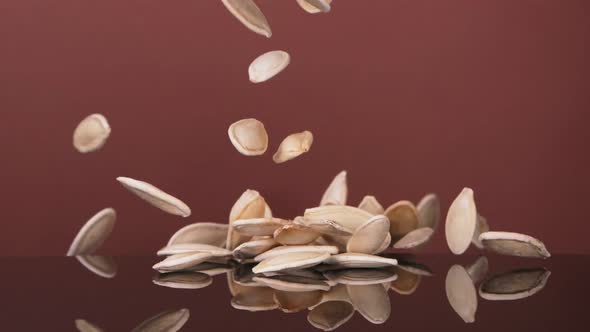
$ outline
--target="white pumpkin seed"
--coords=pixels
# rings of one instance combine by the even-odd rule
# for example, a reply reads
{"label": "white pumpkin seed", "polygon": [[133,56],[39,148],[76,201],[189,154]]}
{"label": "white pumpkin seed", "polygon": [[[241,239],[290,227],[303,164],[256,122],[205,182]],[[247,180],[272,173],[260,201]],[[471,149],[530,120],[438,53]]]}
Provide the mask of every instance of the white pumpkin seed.
{"label": "white pumpkin seed", "polygon": [[100,114],[92,114],[83,119],[74,130],[73,139],[73,145],[80,153],[86,153],[98,150],[105,144],[111,132],[110,126],[106,118]]}
{"label": "white pumpkin seed", "polygon": [[391,311],[390,300],[386,289],[380,284],[375,284],[371,285],[364,285],[360,286],[354,285],[347,285],[347,290],[353,305],[360,314],[373,324],[383,324],[389,318]]}
{"label": "white pumpkin seed", "polygon": [[265,16],[253,0],[222,0],[222,2],[231,14],[239,20],[244,25],[249,29],[254,32],[269,38],[271,37],[272,33],[270,26]]}
{"label": "white pumpkin seed", "polygon": [[391,236],[389,232],[386,235],[386,236],[382,243],[377,250],[372,253],[373,254],[378,254],[383,252],[387,250],[391,244]]}
{"label": "white pumpkin seed", "polygon": [[385,211],[383,207],[377,200],[374,196],[366,195],[362,200],[357,207],[368,212],[372,214],[377,215],[384,214]]}
{"label": "white pumpkin seed", "polygon": [[241,195],[231,209],[229,218],[230,228],[229,226],[226,242],[226,249],[233,250],[240,244],[250,239],[246,236],[241,235],[234,231],[233,224],[236,220],[243,219],[263,218],[266,210],[266,203],[264,199],[257,191],[248,189]]}
{"label": "white pumpkin seed", "polygon": [[325,219],[311,219],[303,217],[298,217],[293,220],[293,223],[302,225],[306,226],[315,231],[321,234],[340,236],[350,236],[353,232],[349,229],[334,221]]}
{"label": "white pumpkin seed", "polygon": [[278,164],[288,161],[297,157],[304,153],[309,151],[313,143],[313,134],[309,131],[302,131],[304,132],[295,133],[288,136],[281,142],[277,150],[273,156],[273,161]]}
{"label": "white pumpkin seed", "polygon": [[179,331],[185,324],[188,320],[190,316],[189,309],[181,309],[179,310],[171,310],[165,311],[155,316],[148,319],[132,330],[132,332],[161,332],[159,331],[174,332]]}
{"label": "white pumpkin seed", "polygon": [[249,118],[236,121],[228,127],[228,135],[231,142],[238,152],[246,156],[256,156],[264,154],[268,147],[269,138],[263,123],[256,119]]}
{"label": "white pumpkin seed", "polygon": [[243,235],[250,236],[272,236],[277,229],[283,226],[289,224],[287,220],[276,218],[256,218],[252,219],[243,219],[237,220],[232,223],[234,230],[235,231]]}
{"label": "white pumpkin seed", "polygon": [[174,273],[159,274],[152,280],[154,284],[161,286],[166,287],[177,289],[198,289],[206,287],[212,284],[212,280],[211,276],[203,273],[195,272],[172,272]]}
{"label": "white pumpkin seed", "polygon": [[551,273],[547,270],[542,268],[526,269],[516,270],[492,276],[480,285],[479,292],[480,296],[487,300],[516,300],[529,297],[541,291],[545,286]]}
{"label": "white pumpkin seed", "polygon": [[477,220],[477,225],[475,230],[471,241],[476,247],[480,249],[484,249],[483,243],[479,240],[479,237],[482,233],[490,231],[490,229],[486,219],[480,215],[478,213]]}
{"label": "white pumpkin seed", "polygon": [[190,216],[191,210],[186,204],[177,198],[146,182],[141,181],[126,177],[117,177],[117,179],[124,187],[155,207],[156,207],[168,213],[184,217]]}
{"label": "white pumpkin seed", "polygon": [[432,193],[424,196],[417,205],[416,207],[418,214],[418,228],[429,227],[436,231],[440,220],[440,201],[437,195]]}
{"label": "white pumpkin seed", "polygon": [[268,259],[292,253],[311,252],[333,254],[338,254],[338,248],[334,246],[319,246],[305,245],[303,246],[280,246],[269,250],[255,257],[254,260],[256,262],[261,262]]}
{"label": "white pumpkin seed", "polygon": [[254,240],[242,243],[238,247],[234,249],[233,254],[236,257],[240,259],[252,258],[265,252],[277,246],[278,244],[273,238],[266,239]]}
{"label": "white pumpkin seed", "polygon": [[103,330],[97,326],[83,319],[76,319],[75,321],[75,325],[79,332],[102,332]]}
{"label": "white pumpkin seed", "polygon": [[188,254],[178,254],[169,256],[160,262],[155,264],[152,268],[162,273],[179,271],[188,269],[215,257],[208,253],[190,253]]}
{"label": "white pumpkin seed", "polygon": [[87,221],[83,227],[79,231],[72,243],[67,253],[67,256],[82,255],[86,255],[94,253],[103,243],[108,238],[114,227],[116,220],[116,213],[114,209],[110,208],[107,208],[100,211]]}
{"label": "white pumpkin seed", "polygon": [[307,317],[309,323],[313,326],[324,331],[331,331],[336,329],[346,323],[354,314],[354,308],[351,303],[340,301],[328,301],[330,302],[325,302],[317,306],[310,311]]}
{"label": "white pumpkin seed", "polygon": [[468,248],[471,241],[477,225],[477,212],[475,203],[473,190],[469,188],[464,188],[450,206],[446,217],[445,232],[447,243],[452,253],[458,255],[464,253]]}
{"label": "white pumpkin seed", "polygon": [[169,245],[159,250],[157,253],[158,256],[166,256],[179,254],[196,253],[206,253],[212,256],[231,256],[232,252],[226,249],[211,245],[194,243],[186,243],[182,244],[177,244]]}
{"label": "white pumpkin seed", "polygon": [[394,248],[399,249],[407,249],[416,248],[424,244],[430,240],[434,232],[433,228],[427,227],[423,227],[414,230],[405,235],[405,236],[394,244]]}
{"label": "white pumpkin seed", "polygon": [[331,4],[332,0],[297,0],[297,2],[300,6],[303,9],[307,12],[311,14],[314,14],[323,12],[325,13],[330,11],[331,9],[330,2]]}
{"label": "white pumpkin seed", "polygon": [[465,268],[459,265],[453,265],[447,273],[445,285],[447,298],[454,311],[467,323],[474,323],[478,304],[477,297],[477,293],[473,281]]}
{"label": "white pumpkin seed", "polygon": [[117,266],[113,258],[108,256],[86,255],[81,256],[76,256],[76,259],[85,267],[90,271],[99,276],[105,278],[114,278],[117,272]]}
{"label": "white pumpkin seed", "polygon": [[354,232],[350,238],[347,245],[347,252],[363,253],[368,254],[373,254],[381,248],[389,233],[390,223],[386,216],[380,215],[376,215],[359,226]]}
{"label": "white pumpkin seed", "polygon": [[325,252],[315,252],[309,251],[307,252],[296,252],[286,253],[276,257],[268,258],[262,261],[252,269],[255,274],[279,271],[293,269],[301,269],[317,265],[321,263],[331,255]]}
{"label": "white pumpkin seed", "polygon": [[203,222],[201,223],[194,223],[183,227],[172,235],[167,244],[168,246],[178,244],[194,243],[195,244],[206,244],[221,247],[225,246],[228,229],[228,225],[226,224]]}
{"label": "white pumpkin seed", "polygon": [[276,229],[273,235],[275,241],[283,245],[304,245],[308,244],[312,242],[320,236],[320,234],[312,229],[302,225],[296,224],[288,224]]}
{"label": "white pumpkin seed", "polygon": [[262,54],[252,61],[248,68],[249,80],[253,83],[259,83],[264,82],[274,77],[286,68],[290,62],[290,56],[287,52],[280,50],[275,50]]}
{"label": "white pumpkin seed", "polygon": [[355,207],[340,205],[328,205],[309,209],[305,209],[304,218],[309,219],[322,219],[334,221],[353,232],[356,228],[374,216],[368,212]]}
{"label": "white pumpkin seed", "polygon": [[346,205],[347,201],[348,192],[347,177],[347,171],[342,171],[336,175],[328,187],[325,191],[320,202],[320,206],[333,205]]}
{"label": "white pumpkin seed", "polygon": [[503,255],[507,255],[534,258],[547,258],[551,256],[545,246],[540,240],[524,234],[508,232],[485,232],[480,235],[479,239],[484,245],[485,249],[490,250]]}
{"label": "white pumpkin seed", "polygon": [[397,265],[397,260],[395,259],[359,253],[343,253],[341,254],[333,255],[328,258],[324,261],[325,264],[336,265],[337,268],[376,268],[389,266],[393,266]]}
{"label": "white pumpkin seed", "polygon": [[406,201],[400,201],[393,204],[386,209],[385,214],[388,218],[390,222],[390,234],[394,243],[398,241],[410,232],[418,227],[418,213],[413,203]]}

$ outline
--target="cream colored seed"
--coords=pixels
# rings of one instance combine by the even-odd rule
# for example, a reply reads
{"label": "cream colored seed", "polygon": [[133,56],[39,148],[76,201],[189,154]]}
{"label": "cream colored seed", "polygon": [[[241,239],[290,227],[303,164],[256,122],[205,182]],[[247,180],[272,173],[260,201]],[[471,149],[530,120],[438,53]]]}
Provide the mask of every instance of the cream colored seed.
{"label": "cream colored seed", "polygon": [[266,18],[254,1],[250,0],[222,0],[222,2],[230,13],[235,17],[243,24],[252,31],[256,33],[270,38],[272,34],[270,26]]}
{"label": "cream colored seed", "polygon": [[73,145],[79,152],[84,153],[95,151],[101,148],[106,142],[111,132],[111,128],[106,118],[100,114],[92,114],[82,120],[78,125],[74,131],[73,138]]}
{"label": "cream colored seed", "polygon": [[231,142],[238,152],[246,156],[256,156],[264,154],[268,147],[268,135],[263,123],[256,119],[249,118],[240,120],[230,125],[228,129],[228,135]]}
{"label": "cream colored seed", "polygon": [[313,134],[309,131],[303,131],[303,132],[292,134],[286,137],[281,143],[278,149],[273,156],[273,161],[278,164],[288,161],[297,157],[309,151],[312,145],[313,141]]}

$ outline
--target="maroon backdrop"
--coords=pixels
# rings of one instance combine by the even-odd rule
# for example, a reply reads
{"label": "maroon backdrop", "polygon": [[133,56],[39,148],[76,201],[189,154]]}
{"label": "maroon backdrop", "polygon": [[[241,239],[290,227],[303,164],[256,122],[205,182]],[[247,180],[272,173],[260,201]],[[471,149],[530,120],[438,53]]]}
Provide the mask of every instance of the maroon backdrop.
{"label": "maroon backdrop", "polygon": [[[356,205],[364,194],[375,194],[385,206],[400,199],[418,200],[425,192],[439,193],[444,211],[464,185],[474,188],[479,209],[494,229],[523,232],[542,238],[552,252],[590,253],[586,202],[590,195],[588,133],[590,9],[589,1],[497,0],[334,1],[331,14],[308,15],[293,1],[258,0],[273,28],[271,40],[250,32],[228,13],[220,1],[186,0],[165,1],[7,0],[0,2],[0,110],[2,114],[2,226],[0,252],[5,255],[63,255],[80,226],[97,211],[110,205],[119,212],[118,224],[102,252],[118,254],[152,254],[174,231],[189,222],[226,221],[231,205],[246,187],[260,190],[278,216],[290,218],[317,204],[325,187],[339,170],[349,170],[350,202]],[[168,215],[147,205],[119,186],[114,177],[123,175],[146,180],[183,199],[194,211],[188,219]],[[240,156],[227,139],[227,125],[246,116],[263,120],[271,138],[269,150],[263,157]],[[97,111],[107,116],[114,131],[103,150],[85,155],[75,152],[71,142],[72,131],[83,117]],[[246,68],[257,55],[273,49],[284,49],[292,55],[292,65],[271,81],[256,85],[249,83]],[[277,166],[270,158],[284,136],[307,129],[316,135],[311,153]],[[448,252],[441,229],[427,251]]]}

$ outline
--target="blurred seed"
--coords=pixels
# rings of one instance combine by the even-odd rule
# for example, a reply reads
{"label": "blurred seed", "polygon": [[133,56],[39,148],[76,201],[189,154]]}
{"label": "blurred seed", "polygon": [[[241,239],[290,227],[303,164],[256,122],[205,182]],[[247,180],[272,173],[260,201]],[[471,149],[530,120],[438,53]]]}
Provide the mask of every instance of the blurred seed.
{"label": "blurred seed", "polygon": [[264,199],[257,191],[248,189],[243,193],[232,207],[229,218],[230,228],[229,226],[226,242],[226,249],[233,250],[240,244],[247,241],[249,238],[245,236],[241,235],[234,231],[233,225],[236,220],[243,219],[263,218],[266,210],[266,203]]}
{"label": "blurred seed", "polygon": [[331,287],[325,282],[320,280],[310,279],[302,277],[289,275],[281,275],[272,277],[260,276],[255,276],[253,280],[273,289],[282,291],[295,292],[324,291],[328,291]]}
{"label": "blurred seed", "polygon": [[389,266],[393,266],[397,265],[397,260],[383,257],[359,253],[343,253],[341,254],[333,255],[324,261],[325,264],[335,265],[339,268],[376,268]]}
{"label": "blurred seed", "polygon": [[306,226],[315,231],[322,234],[331,235],[335,235],[348,236],[352,235],[352,231],[338,223],[334,221],[325,219],[311,219],[303,217],[296,217],[293,223],[302,225]]}
{"label": "blurred seed", "polygon": [[92,114],[83,119],[74,130],[73,139],[73,145],[79,152],[84,153],[95,151],[101,148],[106,142],[111,132],[110,126],[106,118],[100,114]]}
{"label": "blurred seed", "polygon": [[386,216],[380,215],[376,215],[359,226],[354,232],[348,242],[347,247],[347,252],[363,253],[368,254],[372,254],[376,252],[381,248],[384,241],[385,241],[390,229],[390,223]]}
{"label": "blurred seed", "polygon": [[477,293],[473,281],[465,268],[459,265],[454,265],[449,270],[446,277],[446,293],[448,301],[455,312],[467,323],[473,323],[475,320],[475,316],[477,309]]}
{"label": "blurred seed", "polygon": [[471,278],[474,283],[478,283],[480,281],[487,275],[489,266],[488,260],[485,256],[481,256],[471,265],[466,269]]}
{"label": "blurred seed", "polygon": [[179,331],[185,324],[188,320],[190,315],[188,309],[181,309],[179,310],[171,310],[165,311],[155,316],[148,319],[132,330],[132,332],[161,332],[159,331],[174,332]]}
{"label": "blurred seed", "polygon": [[409,249],[418,247],[424,244],[430,240],[434,232],[433,228],[427,227],[423,227],[414,230],[405,235],[405,236],[394,244],[394,248],[399,249]]}
{"label": "blurred seed", "polygon": [[307,318],[309,323],[316,328],[326,331],[331,331],[336,329],[346,323],[354,314],[354,308],[351,303],[340,301],[329,301],[321,304],[310,311]]}
{"label": "blurred seed", "polygon": [[290,62],[290,56],[287,52],[280,50],[276,50],[267,52],[259,56],[251,62],[248,69],[249,79],[252,83],[259,83],[264,82],[274,77],[286,68]]}
{"label": "blurred seed", "polygon": [[255,3],[253,0],[222,0],[222,2],[231,14],[235,17],[250,30],[256,33],[270,38],[272,34],[270,26],[265,16]]}
{"label": "blurred seed", "polygon": [[390,288],[399,294],[404,295],[409,295],[415,292],[419,285],[421,281],[421,276],[407,271],[402,269],[398,266],[393,269],[397,275],[397,279],[391,283]]}
{"label": "blurred seed", "polygon": [[479,239],[484,245],[485,249],[490,250],[503,255],[507,255],[534,258],[547,258],[551,256],[543,243],[539,240],[527,235],[523,234],[508,232],[485,232],[480,235]]}
{"label": "blurred seed", "polygon": [[348,192],[347,179],[347,171],[342,171],[336,175],[328,187],[325,191],[320,202],[320,206],[333,205],[346,205],[347,201]]}
{"label": "blurred seed", "polygon": [[118,269],[116,264],[113,258],[108,256],[86,255],[81,256],[76,256],[76,259],[85,267],[90,271],[99,276],[105,278],[114,278],[116,274]]}
{"label": "blurred seed", "polygon": [[250,118],[237,121],[231,124],[228,130],[228,135],[233,146],[242,154],[246,156],[256,156],[264,154],[268,147],[268,135],[263,123],[256,119]]}
{"label": "blurred seed", "polygon": [[308,253],[313,252],[318,253],[337,254],[338,252],[338,248],[333,246],[319,246],[304,245],[300,246],[280,246],[269,250],[255,257],[253,261],[260,262],[272,258],[281,256],[286,254],[295,253],[299,253],[303,252]]}
{"label": "blurred seed", "polygon": [[212,282],[212,278],[208,275],[203,273],[195,272],[172,272],[174,273],[159,274],[153,278],[153,283],[160,286],[172,288],[177,289],[198,289],[203,288],[209,286]]}
{"label": "blurred seed", "polygon": [[278,244],[274,239],[270,238],[268,239],[252,240],[241,244],[233,250],[233,255],[240,259],[252,258],[265,252],[272,248],[276,247]]}
{"label": "blurred seed", "polygon": [[472,237],[472,241],[471,241],[476,247],[480,249],[484,249],[483,243],[479,240],[479,237],[482,233],[490,231],[490,229],[486,219],[480,215],[478,213],[477,218],[477,223],[476,228]]}
{"label": "blurred seed", "polygon": [[203,222],[201,223],[194,223],[183,227],[174,234],[172,236],[168,242],[167,246],[178,244],[192,243],[197,244],[206,244],[221,247],[225,246],[228,229],[228,225],[225,224]]}
{"label": "blurred seed", "polygon": [[400,201],[393,204],[386,209],[385,214],[388,218],[390,222],[390,234],[392,238],[392,242],[394,243],[398,241],[411,231],[417,228],[418,224],[418,213],[414,205],[408,201]]}
{"label": "blurred seed", "polygon": [[226,264],[215,263],[209,262],[204,262],[187,269],[187,271],[198,272],[208,275],[212,277],[221,274],[229,272],[233,270],[233,266]]}
{"label": "blurred seed", "polygon": [[372,253],[373,254],[379,254],[387,250],[391,244],[391,236],[389,232],[387,232],[386,236],[383,241],[382,243],[377,250]]}
{"label": "blurred seed", "polygon": [[390,269],[372,269],[348,269],[329,271],[327,271],[323,274],[330,280],[332,280],[339,284],[352,285],[360,285],[381,284],[393,281],[397,279],[396,273]]}
{"label": "blurred seed", "polygon": [[114,227],[116,220],[116,213],[114,209],[110,208],[107,208],[100,211],[87,221],[83,227],[79,231],[72,243],[67,253],[67,256],[82,255],[86,255],[94,253],[103,243],[108,238]]}
{"label": "blurred seed", "polygon": [[318,304],[322,298],[322,291],[291,292],[275,290],[274,295],[274,299],[277,304],[279,309],[286,313],[293,313],[301,311]]}
{"label": "blurred seed", "polygon": [[479,289],[479,293],[481,297],[487,300],[516,300],[529,297],[541,291],[545,286],[551,273],[547,270],[543,268],[537,268],[533,269],[522,269],[511,271],[493,276],[482,283]]}
{"label": "blurred seed", "polygon": [[159,250],[157,253],[158,256],[164,256],[180,254],[195,253],[206,253],[212,256],[228,256],[232,255],[232,252],[226,249],[211,245],[194,243],[185,243],[183,244],[177,244],[169,245]]}
{"label": "blurred seed", "polygon": [[383,207],[377,200],[374,196],[366,195],[359,204],[358,208],[359,208],[368,212],[372,214],[377,215],[384,214],[384,209]]}
{"label": "blurred seed", "polygon": [[276,218],[255,218],[253,219],[243,219],[237,220],[232,223],[235,231],[243,235],[252,236],[272,236],[277,229],[283,226],[289,224],[287,220]]}
{"label": "blurred seed", "polygon": [[458,255],[464,253],[468,248],[470,244],[477,225],[477,212],[475,203],[473,190],[469,188],[464,188],[450,206],[446,217],[445,232],[447,243],[452,253]]}
{"label": "blurred seed", "polygon": [[76,319],[75,321],[75,325],[79,332],[102,332],[103,330],[97,326],[83,319]]}
{"label": "blurred seed", "polygon": [[355,207],[340,205],[328,205],[315,208],[305,209],[304,218],[309,219],[324,219],[334,221],[338,223],[347,229],[354,231],[359,226],[374,216],[368,212]]}
{"label": "blurred seed", "polygon": [[309,251],[307,252],[294,252],[283,254],[279,256],[268,258],[262,261],[256,266],[253,268],[253,272],[258,274],[261,273],[279,271],[291,269],[301,269],[313,266],[321,263],[329,257],[330,257],[330,253],[320,252],[313,252]]}
{"label": "blurred seed", "polygon": [[381,284],[376,284],[372,285],[364,285],[360,286],[352,285],[347,285],[347,290],[353,305],[360,314],[373,324],[383,324],[389,318],[391,311],[390,300],[387,292]]}
{"label": "blurred seed", "polygon": [[278,163],[282,163],[295,158],[309,151],[313,143],[313,134],[309,131],[302,131],[304,132],[295,133],[288,136],[281,142],[277,150],[273,156],[273,161],[278,164]]}
{"label": "blurred seed", "polygon": [[141,181],[126,177],[117,177],[117,179],[124,187],[152,205],[168,213],[185,217],[191,216],[191,209],[183,202],[175,197],[146,182]]}
{"label": "blurred seed", "polygon": [[320,234],[312,229],[302,225],[294,224],[288,224],[276,229],[273,235],[275,241],[283,245],[305,245],[310,243],[314,241]]}
{"label": "blurred seed", "polygon": [[179,271],[188,269],[215,257],[208,253],[190,253],[188,254],[178,254],[170,256],[160,262],[155,264],[152,268],[162,273]]}
{"label": "blurred seed", "polygon": [[297,0],[297,2],[300,6],[303,9],[307,12],[311,14],[315,14],[317,13],[324,12],[325,13],[330,11],[331,9],[330,2],[331,4],[332,0]]}
{"label": "blurred seed", "polygon": [[436,230],[440,220],[440,201],[437,195],[432,193],[424,196],[417,205],[416,207],[418,214],[418,228],[429,227]]}
{"label": "blurred seed", "polygon": [[235,309],[251,311],[253,312],[258,311],[264,311],[276,309],[277,305],[274,300],[274,290],[266,287],[245,287],[231,299],[231,304]]}

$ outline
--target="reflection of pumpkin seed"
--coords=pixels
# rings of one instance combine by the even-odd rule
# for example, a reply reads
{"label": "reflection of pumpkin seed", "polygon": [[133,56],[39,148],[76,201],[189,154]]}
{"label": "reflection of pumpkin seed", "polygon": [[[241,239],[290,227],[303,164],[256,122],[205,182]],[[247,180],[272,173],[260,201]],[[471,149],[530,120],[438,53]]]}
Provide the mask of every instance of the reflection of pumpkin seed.
{"label": "reflection of pumpkin seed", "polygon": [[215,246],[211,245],[195,243],[184,243],[182,244],[177,244],[169,245],[159,250],[157,253],[158,256],[164,256],[180,254],[193,253],[207,253],[213,256],[229,256],[232,254],[229,250]]}
{"label": "reflection of pumpkin seed", "polygon": [[203,273],[195,272],[172,272],[174,273],[159,274],[155,276],[152,280],[154,284],[161,286],[178,289],[198,289],[203,288],[209,286],[212,282],[212,278],[208,275]]}
{"label": "reflection of pumpkin seed", "polygon": [[393,266],[397,265],[397,260],[383,257],[365,254],[357,253],[344,253],[342,254],[332,255],[323,262],[326,264],[335,265],[335,268],[376,268],[380,267]]}
{"label": "reflection of pumpkin seed", "polygon": [[542,268],[526,269],[516,270],[492,276],[480,285],[479,293],[482,298],[489,300],[514,300],[521,299],[532,296],[542,290],[545,286],[551,273],[547,270]]}
{"label": "reflection of pumpkin seed", "polygon": [[475,316],[477,309],[477,293],[473,281],[465,268],[459,265],[454,265],[448,271],[446,279],[446,293],[448,301],[455,312],[467,323],[473,323],[475,320]]}
{"label": "reflection of pumpkin seed", "polygon": [[231,306],[240,310],[245,310],[254,312],[257,311],[264,311],[276,309],[277,305],[274,300],[274,290],[266,287],[245,287],[231,299]]}
{"label": "reflection of pumpkin seed", "polygon": [[155,316],[148,319],[132,330],[132,332],[153,332],[160,331],[175,332],[180,330],[188,320],[190,315],[188,309],[182,309],[178,310],[171,310],[165,311]]}
{"label": "reflection of pumpkin seed", "polygon": [[388,235],[390,227],[390,223],[387,217],[382,215],[376,215],[359,226],[354,232],[348,241],[347,248],[347,252],[351,252],[372,254],[382,247],[382,245]]}
{"label": "reflection of pumpkin seed", "polygon": [[278,306],[280,310],[286,313],[293,313],[301,311],[316,305],[321,301],[322,297],[322,291],[291,292],[275,290],[274,295],[274,299]]}
{"label": "reflection of pumpkin seed", "polygon": [[489,266],[488,260],[485,256],[481,256],[471,265],[467,267],[467,271],[471,278],[474,283],[477,283],[483,279],[487,274]]}
{"label": "reflection of pumpkin seed", "polygon": [[267,251],[266,252],[255,257],[254,261],[259,262],[268,259],[286,254],[292,253],[303,252],[311,252],[333,254],[338,254],[338,249],[333,246],[280,246]]}
{"label": "reflection of pumpkin seed", "polygon": [[329,280],[332,280],[340,284],[351,285],[360,285],[381,284],[393,281],[397,279],[396,273],[392,270],[388,269],[345,269],[341,270],[326,271],[324,274]]}
{"label": "reflection of pumpkin seed", "polygon": [[301,269],[313,266],[321,263],[331,255],[325,252],[292,252],[263,260],[257,266],[253,268],[253,272],[258,274],[259,273],[272,272],[291,269]]}
{"label": "reflection of pumpkin seed", "polygon": [[295,276],[285,275],[280,275],[272,277],[255,276],[253,280],[273,289],[282,291],[293,292],[302,292],[315,291],[317,290],[322,291],[326,291],[330,289],[329,285],[326,282],[318,280]]}
{"label": "reflection of pumpkin seed", "polygon": [[272,34],[270,26],[266,18],[262,12],[258,7],[253,0],[222,0],[222,2],[231,14],[235,17],[250,30],[256,33],[270,38]]}
{"label": "reflection of pumpkin seed", "polygon": [[73,138],[73,145],[79,152],[84,153],[95,151],[101,148],[106,142],[111,132],[111,128],[106,118],[100,114],[92,114],[82,120],[78,125],[74,131]]}
{"label": "reflection of pumpkin seed", "polygon": [[145,201],[154,206],[168,213],[185,217],[191,216],[191,209],[183,202],[175,197],[146,182],[141,181],[126,177],[117,177],[117,180],[127,189],[138,196]]}
{"label": "reflection of pumpkin seed", "polygon": [[112,278],[116,276],[117,270],[117,266],[113,258],[107,256],[87,255],[82,256],[76,256],[77,260],[85,267],[90,271],[101,277],[106,278]]}
{"label": "reflection of pumpkin seed", "polygon": [[67,254],[68,256],[81,255],[86,255],[94,253],[103,243],[111,233],[116,221],[116,214],[114,209],[110,208],[107,208],[100,211],[87,221],[77,234],[70,247]]}
{"label": "reflection of pumpkin seed", "polygon": [[312,310],[309,313],[307,318],[309,323],[316,328],[326,331],[331,331],[336,329],[347,322],[354,314],[354,308],[351,303],[340,301],[328,301],[330,302],[325,302],[317,306]]}
{"label": "reflection of pumpkin seed", "polygon": [[404,295],[409,295],[415,292],[419,285],[421,281],[421,276],[410,272],[403,269],[399,266],[394,268],[394,270],[398,278],[391,283],[390,288],[399,294]]}
{"label": "reflection of pumpkin seed", "polygon": [[348,193],[347,178],[347,171],[342,171],[336,175],[328,187],[325,191],[320,202],[320,206],[333,205],[346,205]]}
{"label": "reflection of pumpkin seed", "polygon": [[178,254],[170,256],[160,262],[153,265],[153,269],[163,273],[168,272],[173,272],[187,269],[206,261],[214,256],[207,253],[189,253],[187,254]]}
{"label": "reflection of pumpkin seed", "polygon": [[382,324],[389,318],[391,311],[390,300],[386,289],[380,284],[375,284],[371,285],[364,285],[360,286],[352,285],[347,285],[347,290],[353,305],[360,314],[373,324]]}
{"label": "reflection of pumpkin seed", "polygon": [[508,232],[485,232],[480,235],[479,239],[484,245],[485,249],[493,251],[500,254],[506,255],[535,258],[547,258],[551,256],[543,243],[539,240],[527,235],[523,234]]}
{"label": "reflection of pumpkin seed", "polygon": [[463,253],[466,251],[470,244],[477,225],[477,212],[475,203],[473,190],[469,188],[464,188],[450,206],[447,214],[445,226],[445,231],[447,243],[452,253],[458,255]]}

